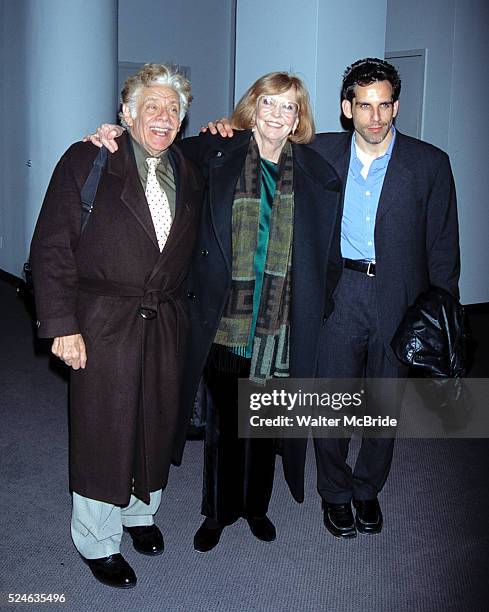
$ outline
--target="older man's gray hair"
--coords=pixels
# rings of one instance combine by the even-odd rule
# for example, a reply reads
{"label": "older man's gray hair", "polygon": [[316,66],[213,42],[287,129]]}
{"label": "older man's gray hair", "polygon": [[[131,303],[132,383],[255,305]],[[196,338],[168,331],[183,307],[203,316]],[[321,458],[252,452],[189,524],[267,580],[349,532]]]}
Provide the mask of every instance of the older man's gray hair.
{"label": "older man's gray hair", "polygon": [[[180,103],[180,122],[185,116],[192,99],[190,82],[183,75],[179,73],[176,67],[160,64],[150,63],[144,65],[138,73],[127,78],[121,93],[121,97],[122,103],[127,105],[133,119],[137,118],[137,105],[138,97],[144,87],[149,87],[155,85],[162,85],[167,86],[175,90],[179,97]],[[120,112],[121,124],[128,127],[121,113]]]}

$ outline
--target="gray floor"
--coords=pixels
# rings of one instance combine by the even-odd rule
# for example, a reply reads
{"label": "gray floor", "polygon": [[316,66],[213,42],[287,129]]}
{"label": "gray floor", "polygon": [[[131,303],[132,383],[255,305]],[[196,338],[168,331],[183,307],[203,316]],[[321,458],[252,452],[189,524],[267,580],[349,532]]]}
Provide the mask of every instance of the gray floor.
{"label": "gray floor", "polygon": [[[0,382],[1,438],[0,610],[31,609],[74,611],[162,611],[181,612],[285,611],[378,612],[417,611],[436,612],[487,610],[489,543],[486,523],[489,512],[489,496],[486,468],[489,456],[488,440],[399,440],[391,475],[382,497],[386,528],[379,536],[364,536],[352,541],[337,541],[323,529],[315,481],[314,457],[308,453],[306,503],[297,506],[288,493],[278,464],[270,515],[277,527],[278,539],[273,543],[262,543],[253,538],[243,520],[225,530],[218,548],[207,554],[197,554],[192,547],[192,535],[200,523],[199,509],[202,459],[202,442],[188,442],[182,467],[173,470],[157,520],[165,536],[166,552],[154,560],[137,554],[125,538],[122,551],[138,575],[138,586],[130,591],[119,591],[97,584],[76,553],[69,538],[70,499],[67,478],[67,434],[66,383],[42,351],[35,355],[29,320],[10,286],[0,282]],[[66,603],[7,605],[7,593],[64,593]]]}

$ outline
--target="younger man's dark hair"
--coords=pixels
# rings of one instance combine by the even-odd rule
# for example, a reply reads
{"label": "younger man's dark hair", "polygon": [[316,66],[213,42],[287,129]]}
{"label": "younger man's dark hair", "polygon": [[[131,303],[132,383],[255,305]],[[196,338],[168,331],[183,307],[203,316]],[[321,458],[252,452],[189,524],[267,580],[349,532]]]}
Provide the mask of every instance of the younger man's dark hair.
{"label": "younger man's dark hair", "polygon": [[401,80],[398,72],[394,66],[384,60],[376,58],[365,58],[355,62],[344,71],[341,93],[341,99],[352,102],[354,95],[354,89],[356,85],[363,86],[369,85],[374,82],[387,80],[391,83],[393,90],[392,102],[398,101],[401,88]]}

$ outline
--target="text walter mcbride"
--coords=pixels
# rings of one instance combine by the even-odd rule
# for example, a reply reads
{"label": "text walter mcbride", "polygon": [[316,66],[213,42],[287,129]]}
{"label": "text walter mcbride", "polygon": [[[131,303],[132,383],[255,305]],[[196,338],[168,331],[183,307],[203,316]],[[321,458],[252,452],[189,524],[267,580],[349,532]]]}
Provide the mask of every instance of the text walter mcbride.
{"label": "text walter mcbride", "polygon": [[296,421],[298,426],[305,427],[353,427],[397,427],[397,420],[388,416],[381,417],[381,416],[374,417],[370,415],[359,416],[351,415],[353,416],[343,415],[343,417],[333,418],[323,416],[315,417],[308,415],[296,415]]}

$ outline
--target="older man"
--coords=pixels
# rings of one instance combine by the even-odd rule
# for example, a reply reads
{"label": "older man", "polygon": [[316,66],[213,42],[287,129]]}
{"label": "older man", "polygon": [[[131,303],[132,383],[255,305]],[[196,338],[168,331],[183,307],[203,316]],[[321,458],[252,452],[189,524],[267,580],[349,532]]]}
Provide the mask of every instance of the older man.
{"label": "older man", "polygon": [[119,151],[109,158],[100,180],[93,210],[82,234],[80,193],[98,150],[90,143],[76,143],[67,150],[54,171],[34,234],[31,251],[40,338],[54,338],[52,352],[71,367],[70,414],[70,485],[73,492],[71,531],[74,544],[98,580],[112,587],[135,587],[136,575],[119,551],[123,528],[128,531],[138,552],[149,555],[163,553],[163,537],[153,521],[167,480],[177,428],[183,347],[188,324],[182,285],[186,276],[199,216],[202,182],[199,172],[172,146],[191,99],[189,82],[174,70],[163,65],[148,64],[126,81],[122,94],[122,115],[129,132],[119,141]]}

